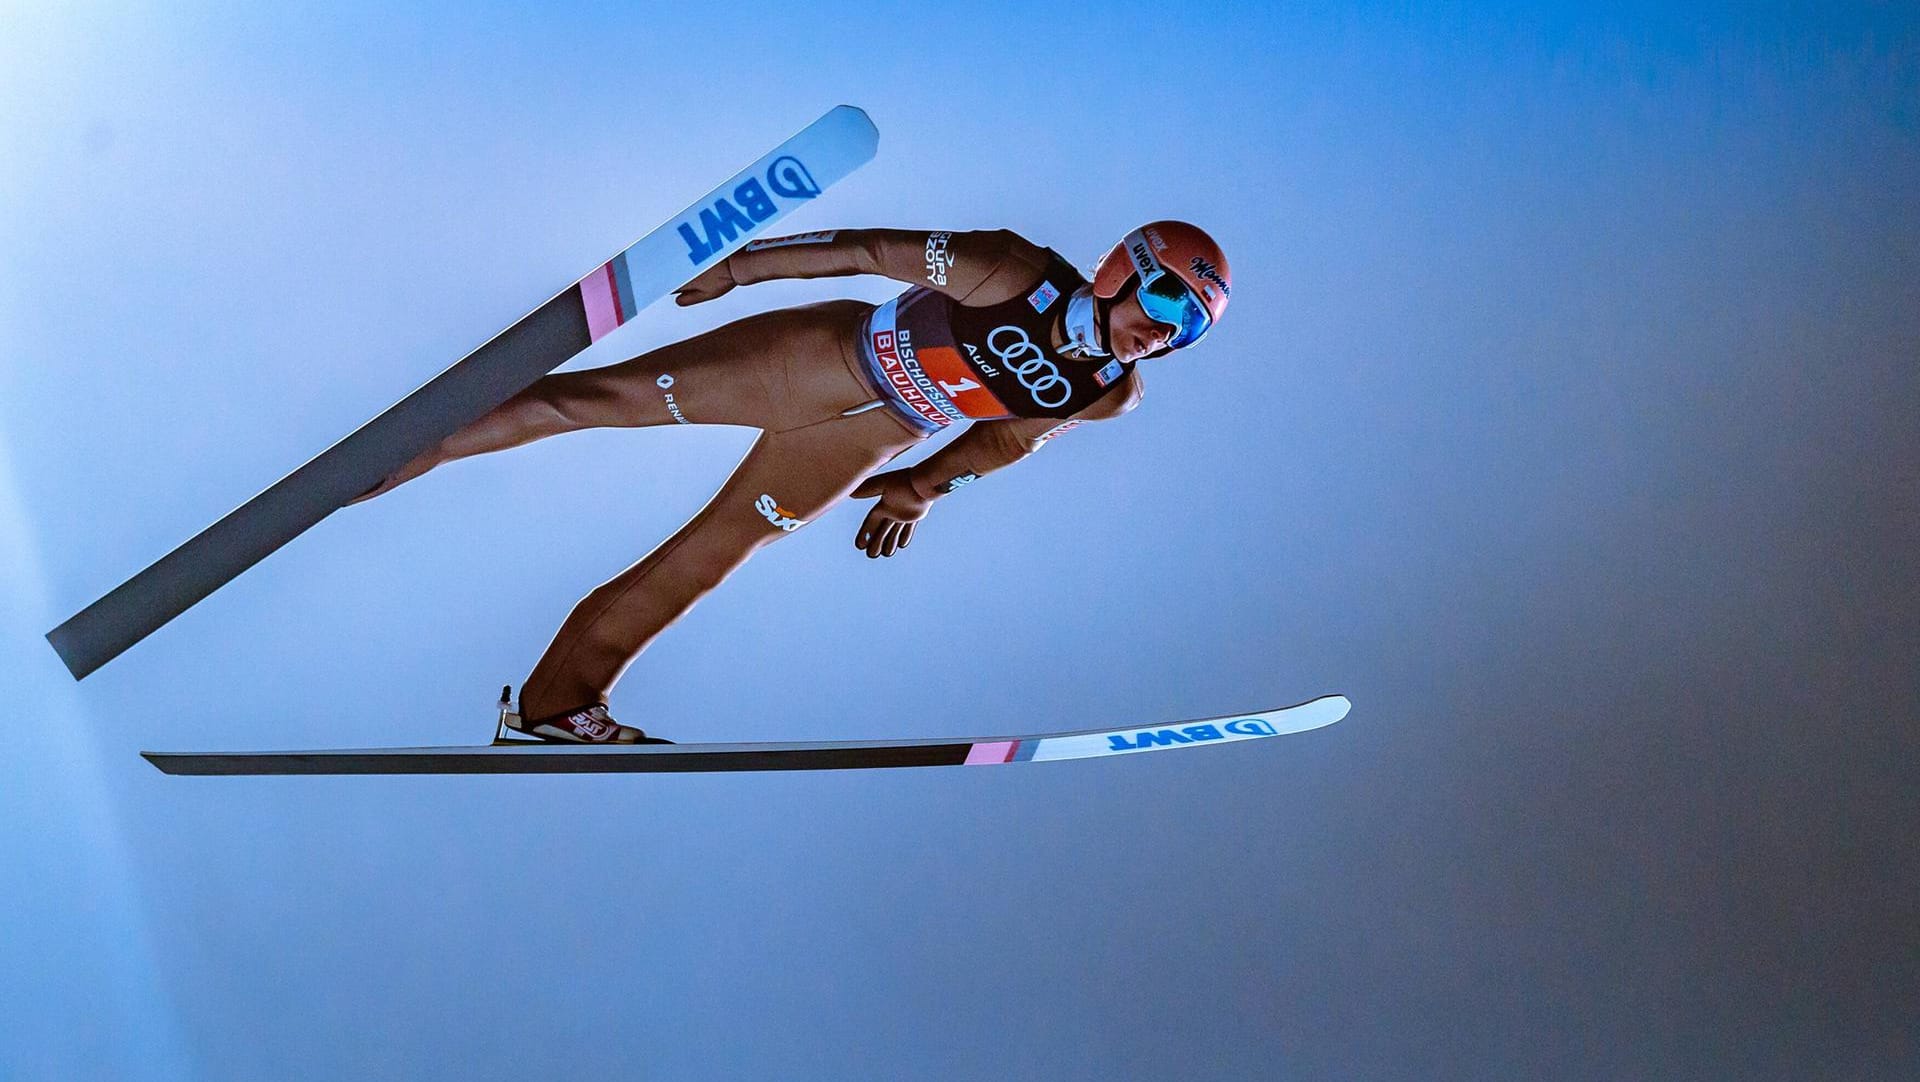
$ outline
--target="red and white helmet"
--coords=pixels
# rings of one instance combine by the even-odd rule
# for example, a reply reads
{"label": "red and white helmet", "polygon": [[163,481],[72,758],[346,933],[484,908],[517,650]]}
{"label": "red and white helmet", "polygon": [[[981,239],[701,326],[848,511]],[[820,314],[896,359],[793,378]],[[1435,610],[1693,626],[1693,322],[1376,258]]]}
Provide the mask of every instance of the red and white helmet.
{"label": "red and white helmet", "polygon": [[[1231,296],[1230,270],[1223,252],[1208,234],[1187,222],[1153,221],[1131,232],[1097,263],[1092,286],[1095,296],[1111,301],[1122,293],[1131,279],[1146,287],[1164,275],[1171,275],[1195,301],[1204,319],[1190,321],[1176,333],[1174,347],[1192,345],[1223,315]],[[1162,281],[1157,292],[1167,297],[1176,294],[1171,283]],[[1148,314],[1165,322],[1176,322],[1149,308]]]}

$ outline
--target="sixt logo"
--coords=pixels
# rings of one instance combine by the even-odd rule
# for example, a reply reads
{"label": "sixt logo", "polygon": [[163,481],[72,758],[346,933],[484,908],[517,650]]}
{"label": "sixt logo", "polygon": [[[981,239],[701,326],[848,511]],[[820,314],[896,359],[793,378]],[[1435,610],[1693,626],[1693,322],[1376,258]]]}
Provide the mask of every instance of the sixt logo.
{"label": "sixt logo", "polygon": [[1111,734],[1107,737],[1110,751],[1121,752],[1228,739],[1233,737],[1272,736],[1278,734],[1270,723],[1252,719],[1244,719],[1229,722],[1222,726],[1206,723],[1179,727]]}
{"label": "sixt logo", "polygon": [[1222,294],[1230,298],[1231,292],[1230,287],[1226,281],[1219,273],[1216,267],[1202,257],[1195,256],[1190,259],[1190,267],[1195,276],[1204,281],[1210,282],[1219,288]]}
{"label": "sixt logo", "polygon": [[701,265],[745,232],[775,216],[778,210],[774,195],[797,200],[813,199],[821,190],[804,165],[793,156],[782,156],[769,165],[764,184],[757,178],[750,178],[734,188],[731,199],[723,195],[699,210],[700,231],[690,222],[679,223],[677,231],[688,247],[688,257],[695,266]]}
{"label": "sixt logo", "polygon": [[762,494],[754,503],[756,510],[771,523],[782,531],[790,532],[804,525],[804,521],[783,507],[769,494]]}

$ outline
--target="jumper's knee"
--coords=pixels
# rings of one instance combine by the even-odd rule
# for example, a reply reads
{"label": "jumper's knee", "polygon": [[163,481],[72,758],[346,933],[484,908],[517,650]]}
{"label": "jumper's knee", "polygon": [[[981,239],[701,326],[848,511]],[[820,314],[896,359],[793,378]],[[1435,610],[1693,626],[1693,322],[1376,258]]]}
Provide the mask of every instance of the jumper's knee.
{"label": "jumper's knee", "polygon": [[617,427],[633,427],[644,423],[615,382],[597,370],[551,374],[537,381],[523,393],[529,397],[531,409],[537,410],[559,431],[574,431],[592,428]]}
{"label": "jumper's knee", "polygon": [[737,555],[729,554],[706,554],[690,559],[683,571],[690,595],[696,599],[715,589],[743,564],[752,550]]}

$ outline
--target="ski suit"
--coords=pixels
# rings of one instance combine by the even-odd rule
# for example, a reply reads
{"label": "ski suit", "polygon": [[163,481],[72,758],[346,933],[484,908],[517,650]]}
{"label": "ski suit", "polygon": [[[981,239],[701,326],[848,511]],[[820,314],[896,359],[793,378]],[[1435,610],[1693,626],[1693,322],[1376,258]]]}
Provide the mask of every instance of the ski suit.
{"label": "ski suit", "polygon": [[591,592],[572,610],[522,689],[521,708],[529,717],[604,701],[621,674],[658,635],[762,547],[822,515],[892,459],[956,420],[972,422],[957,437],[904,474],[913,493],[925,502],[1030,455],[1052,436],[1080,422],[1115,416],[1134,407],[1140,394],[1138,374],[1111,358],[1063,356],[1058,316],[1082,278],[1058,256],[1010,232],[838,231],[758,241],[682,289],[682,304],[715,297],[733,286],[775,279],[880,274],[914,286],[882,306],[847,299],[767,312],[606,367],[546,376],[501,410],[548,410],[557,416],[541,434],[577,428],[697,424],[745,425],[763,432],[716,495],[691,520],[645,557]]}

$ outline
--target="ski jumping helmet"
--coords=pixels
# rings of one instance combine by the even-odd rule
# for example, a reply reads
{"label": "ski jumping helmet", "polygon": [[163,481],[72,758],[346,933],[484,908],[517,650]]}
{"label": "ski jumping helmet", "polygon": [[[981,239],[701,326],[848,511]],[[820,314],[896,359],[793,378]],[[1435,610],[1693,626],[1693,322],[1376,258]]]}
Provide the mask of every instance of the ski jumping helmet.
{"label": "ski jumping helmet", "polygon": [[1092,289],[1096,297],[1111,302],[1123,293],[1130,281],[1138,283],[1135,294],[1147,316],[1176,329],[1169,348],[1181,348],[1197,342],[1224,313],[1231,295],[1229,266],[1220,247],[1199,227],[1179,221],[1153,221],[1131,232],[1097,263]]}

